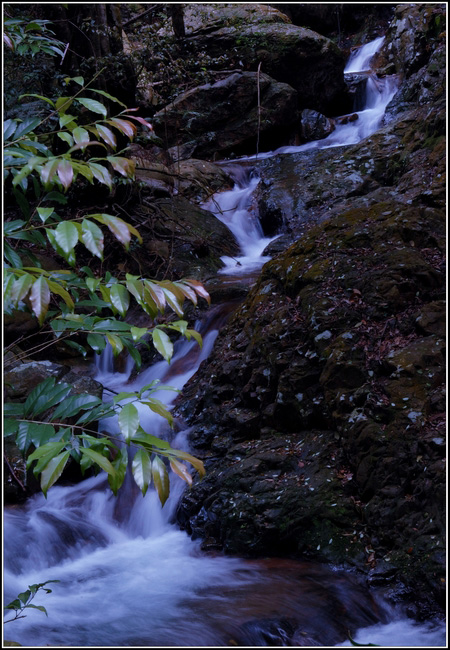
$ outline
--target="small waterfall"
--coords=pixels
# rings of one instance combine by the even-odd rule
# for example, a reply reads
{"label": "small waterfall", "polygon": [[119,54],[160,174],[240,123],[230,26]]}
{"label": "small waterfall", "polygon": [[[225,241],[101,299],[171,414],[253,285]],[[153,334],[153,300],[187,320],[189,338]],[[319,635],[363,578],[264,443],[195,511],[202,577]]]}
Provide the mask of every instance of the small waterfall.
{"label": "small waterfall", "polygon": [[384,41],[384,35],[354,50],[351,55],[344,70],[344,73],[357,73],[370,70],[370,64],[374,56],[381,48]]}
{"label": "small waterfall", "polygon": [[[225,275],[242,277],[257,272],[270,257],[261,255],[264,250],[275,237],[269,238],[264,236],[259,220],[252,210],[252,196],[259,182],[259,177],[252,170],[245,179],[240,176],[231,190],[218,193],[203,207],[210,210],[221,222],[225,224],[235,236],[241,248],[242,255],[234,258],[226,256],[221,258],[225,266],[218,272]],[[234,170],[230,169],[232,175]]]}

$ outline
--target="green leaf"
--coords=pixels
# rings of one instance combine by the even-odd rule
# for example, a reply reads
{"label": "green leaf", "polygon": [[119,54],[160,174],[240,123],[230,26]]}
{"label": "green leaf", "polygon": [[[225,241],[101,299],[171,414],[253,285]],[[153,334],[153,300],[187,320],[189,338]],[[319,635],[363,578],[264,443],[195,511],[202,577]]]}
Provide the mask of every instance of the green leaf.
{"label": "green leaf", "polygon": [[24,404],[24,415],[28,416],[30,415],[34,417],[40,414],[64,400],[70,392],[72,388],[69,384],[63,383],[55,384],[55,377],[48,377],[38,384],[29,394]]}
{"label": "green leaf", "polygon": [[8,119],[4,122],[3,129],[4,127],[4,142],[6,142],[14,133],[16,129],[18,124],[16,120]]}
{"label": "green leaf", "polygon": [[103,166],[97,163],[89,162],[89,166],[95,178],[101,183],[107,185],[112,190],[112,178],[108,170]]}
{"label": "green leaf", "polygon": [[81,393],[83,394],[74,395],[67,397],[55,410],[51,418],[51,421],[56,421],[60,419],[64,420],[68,418],[73,417],[79,413],[82,410],[90,409],[102,403],[100,399],[92,395]]}
{"label": "green leaf", "polygon": [[48,219],[54,212],[54,208],[52,207],[48,208],[44,207],[37,207],[37,212],[42,222],[45,223]]}
{"label": "green leaf", "polygon": [[156,455],[152,462],[152,475],[154,483],[156,489],[162,506],[164,505],[169,495],[170,486],[168,474],[165,466],[162,460]]}
{"label": "green leaf", "polygon": [[107,226],[114,235],[125,247],[128,250],[131,237],[129,226],[121,219],[115,216],[103,213],[88,215],[92,218]]}
{"label": "green leaf", "polygon": [[17,446],[25,453],[31,443],[37,446],[43,445],[55,436],[55,432],[54,427],[49,424],[20,421],[16,441]]}
{"label": "green leaf", "polygon": [[128,291],[122,284],[113,284],[110,289],[110,299],[113,305],[122,316],[125,317],[130,303],[130,299]]}
{"label": "green leaf", "polygon": [[71,134],[65,131],[62,131],[57,134],[58,137],[67,144],[71,147],[74,145],[74,140]]}
{"label": "green leaf", "polygon": [[109,474],[108,477],[108,481],[112,491],[114,495],[117,495],[117,492],[123,483],[127,471],[128,463],[128,453],[126,448],[124,448],[119,451],[117,456],[114,460],[112,464],[115,470],[115,475]]}
{"label": "green leaf", "polygon": [[30,132],[34,130],[41,122],[41,118],[27,118],[20,124],[14,134],[14,139],[16,140]]}
{"label": "green leaf", "polygon": [[135,405],[131,402],[124,405],[119,413],[118,420],[121,432],[124,438],[128,442],[132,438],[133,438],[137,431],[139,426],[139,414],[137,409]]}
{"label": "green leaf", "polygon": [[75,246],[77,244],[79,235],[78,230],[74,223],[70,221],[61,221],[58,225],[55,231],[55,237],[56,241],[60,247],[65,253],[69,253]]}
{"label": "green leaf", "polygon": [[44,495],[46,498],[48,490],[60,477],[65,467],[70,456],[70,451],[65,451],[52,459],[42,471],[41,476],[41,488]]}
{"label": "green leaf", "polygon": [[11,418],[4,418],[3,424],[4,426],[4,437],[8,437],[7,436],[16,434],[18,430],[19,424],[18,420]]}
{"label": "green leaf", "polygon": [[156,326],[152,333],[152,337],[154,346],[167,362],[170,362],[173,354],[173,345],[170,339],[166,333]]}
{"label": "green leaf", "polygon": [[27,93],[19,96],[19,100],[20,100],[25,97],[34,97],[48,103],[54,108],[55,104],[52,100],[47,97],[41,95],[35,94]]}
{"label": "green leaf", "polygon": [[89,88],[90,91],[101,95],[104,96],[114,102],[119,104],[125,108],[126,108],[126,105],[115,97],[106,92],[102,90],[91,88]]}
{"label": "green leaf", "polygon": [[[22,268],[22,261],[20,257],[16,251],[11,247],[11,245],[6,242],[4,244],[4,255],[13,268]],[[4,297],[6,303],[6,291]],[[12,279],[11,282],[15,281],[12,275]],[[11,286],[12,288],[12,283]]]}
{"label": "green leaf", "polygon": [[[61,96],[56,100],[55,105],[56,109],[60,115],[60,116],[64,116],[66,112],[73,102],[73,98]],[[74,116],[69,115],[68,118],[69,117],[74,120]]]}
{"label": "green leaf", "polygon": [[102,231],[94,222],[84,219],[81,224],[82,228],[82,240],[87,249],[93,254],[103,260],[104,240]]}
{"label": "green leaf", "polygon": [[93,333],[89,333],[87,337],[87,342],[92,349],[97,353],[99,353],[104,350],[106,346],[106,342],[104,336],[97,334]]}
{"label": "green leaf", "polygon": [[62,114],[59,119],[60,128],[63,128],[67,126],[69,129],[72,128],[76,128],[76,117],[70,114]]}
{"label": "green leaf", "polygon": [[30,298],[31,305],[40,325],[42,325],[45,319],[46,313],[47,313],[51,295],[46,279],[42,275],[34,283],[31,289]]}
{"label": "green leaf", "polygon": [[141,403],[148,406],[152,411],[165,418],[168,422],[171,427],[173,424],[173,416],[163,403],[159,400],[155,398],[149,398]]}
{"label": "green leaf", "polygon": [[58,455],[67,444],[65,441],[57,441],[53,442],[49,442],[41,446],[28,456],[26,466],[28,470],[34,461],[38,461],[33,471],[34,476],[38,476],[47,465],[51,459]]}
{"label": "green leaf", "polygon": [[112,347],[114,356],[118,356],[122,351],[124,346],[123,345],[122,341],[119,336],[116,335],[111,333],[106,333],[106,337],[108,341]]}
{"label": "green leaf", "polygon": [[74,140],[76,144],[88,143],[90,141],[90,137],[89,132],[85,129],[81,127],[77,127],[73,129],[72,134]]}
{"label": "green leaf", "polygon": [[132,326],[131,329],[131,333],[132,337],[135,342],[139,341],[146,333],[147,335],[148,329],[146,328]]}
{"label": "green leaf", "polygon": [[96,100],[86,98],[82,98],[78,97],[77,101],[87,108],[89,110],[98,114],[102,114],[106,118],[107,114],[107,110],[105,106],[101,103]]}
{"label": "green leaf", "polygon": [[109,474],[115,476],[115,470],[113,466],[109,460],[104,456],[98,452],[90,448],[80,447],[80,452],[86,456],[100,467]]}
{"label": "green leaf", "polygon": [[167,450],[171,450],[170,444],[166,441],[147,433],[140,427],[139,428],[137,433],[133,439],[133,443],[141,445],[150,451]]}
{"label": "green leaf", "polygon": [[175,295],[165,287],[161,287],[165,295],[166,299],[166,300],[169,305],[177,315],[181,317],[183,316],[183,312],[181,304],[178,301]]}
{"label": "green leaf", "polygon": [[145,497],[145,495],[151,482],[152,474],[152,463],[149,454],[143,449],[139,449],[134,456],[132,463],[132,471],[134,479],[136,483],[142,492]]}

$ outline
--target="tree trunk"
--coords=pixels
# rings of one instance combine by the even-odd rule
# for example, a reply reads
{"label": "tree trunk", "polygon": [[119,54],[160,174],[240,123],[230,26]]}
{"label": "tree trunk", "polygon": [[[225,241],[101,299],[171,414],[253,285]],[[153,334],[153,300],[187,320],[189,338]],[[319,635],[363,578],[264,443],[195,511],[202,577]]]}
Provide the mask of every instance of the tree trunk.
{"label": "tree trunk", "polygon": [[171,17],[172,21],[172,27],[176,38],[185,38],[184,10],[183,5],[177,4],[170,4],[169,7],[169,13]]}

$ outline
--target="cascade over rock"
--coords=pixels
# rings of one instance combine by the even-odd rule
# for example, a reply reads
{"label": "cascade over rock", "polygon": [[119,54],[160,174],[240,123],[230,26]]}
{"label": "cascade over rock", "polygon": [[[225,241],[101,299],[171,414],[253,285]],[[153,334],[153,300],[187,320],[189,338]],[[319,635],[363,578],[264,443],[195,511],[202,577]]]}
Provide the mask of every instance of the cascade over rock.
{"label": "cascade over rock", "polygon": [[[370,583],[390,585],[394,596],[416,603],[410,610],[416,616],[444,603],[445,529],[445,121],[444,69],[436,65],[445,48],[442,33],[432,38],[432,48],[423,38],[416,57],[423,65],[404,80],[387,113],[385,126],[357,145],[275,156],[255,163],[262,180],[256,192],[264,232],[289,231],[280,241],[294,244],[265,265],[261,277],[218,340],[210,359],[184,389],[185,401],[177,409],[191,427],[190,441],[194,451],[205,459],[208,476],[183,496],[177,519],[193,536],[205,538],[204,545],[244,554],[296,553],[335,563],[349,563],[366,572]],[[414,26],[423,14],[414,7],[404,15]]]}

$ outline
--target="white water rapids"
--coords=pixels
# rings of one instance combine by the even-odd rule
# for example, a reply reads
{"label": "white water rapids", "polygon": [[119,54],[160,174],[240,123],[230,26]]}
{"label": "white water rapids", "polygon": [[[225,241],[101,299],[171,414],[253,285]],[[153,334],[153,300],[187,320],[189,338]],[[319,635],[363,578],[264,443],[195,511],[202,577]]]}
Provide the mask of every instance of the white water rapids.
{"label": "white water rapids", "polygon": [[[28,500],[24,506],[7,507],[4,516],[4,587],[6,604],[32,584],[56,579],[51,594],[38,593],[34,602],[47,608],[48,617],[38,610],[26,610],[26,617],[5,626],[4,635],[26,646],[103,647],[190,647],[240,645],[266,645],[253,621],[293,618],[306,630],[302,645],[333,645],[345,639],[348,627],[357,643],[373,643],[388,647],[445,647],[445,629],[441,623],[415,623],[368,592],[349,574],[332,568],[287,560],[248,560],[201,552],[200,545],[171,522],[185,483],[172,475],[171,496],[162,509],[153,489],[144,498],[129,480],[115,498],[107,487],[104,473],[76,485],[51,487],[46,500],[41,493]],[[251,197],[259,178],[251,175],[247,183],[237,182],[233,190],[216,195],[210,208],[225,222],[241,244],[242,257],[225,259],[225,274],[255,273],[267,259],[260,256],[268,242],[251,210]],[[121,374],[115,372],[106,354],[97,368],[96,378],[106,387],[115,391],[135,389],[156,379],[181,389],[211,350],[223,319],[219,308],[201,326],[205,344],[201,352],[195,343],[179,343],[170,365],[163,361],[142,372],[138,380],[129,383],[131,365]],[[312,148],[352,144],[376,130],[396,87],[393,80],[369,77],[367,107],[359,113],[358,121],[338,128],[328,139],[298,147],[284,148],[263,156],[302,151]],[[350,67],[365,66],[381,43],[360,48]],[[143,428],[156,435],[162,435],[165,428],[157,416],[148,416]],[[157,396],[170,407],[177,393],[162,390]],[[186,431],[181,431],[171,445],[187,449]],[[114,420],[103,422],[103,429],[114,430]]]}

